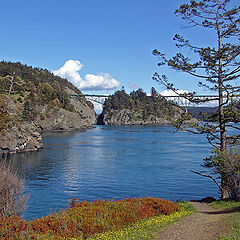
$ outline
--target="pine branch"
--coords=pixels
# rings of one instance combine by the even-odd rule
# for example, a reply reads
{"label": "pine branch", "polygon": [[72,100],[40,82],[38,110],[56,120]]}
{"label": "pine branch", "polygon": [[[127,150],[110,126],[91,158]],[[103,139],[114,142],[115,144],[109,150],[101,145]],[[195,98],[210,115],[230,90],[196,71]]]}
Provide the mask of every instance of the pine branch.
{"label": "pine branch", "polygon": [[209,174],[209,175],[201,173],[202,172],[197,172],[192,170],[191,172],[195,173],[195,174],[209,178],[213,180],[220,190],[222,190],[222,187],[221,186],[216,179]]}

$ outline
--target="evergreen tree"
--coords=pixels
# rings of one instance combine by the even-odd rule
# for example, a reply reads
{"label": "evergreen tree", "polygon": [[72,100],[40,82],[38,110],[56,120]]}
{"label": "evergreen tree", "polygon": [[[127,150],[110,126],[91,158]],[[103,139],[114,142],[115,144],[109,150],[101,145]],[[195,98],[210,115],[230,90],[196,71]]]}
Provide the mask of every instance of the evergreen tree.
{"label": "evergreen tree", "polygon": [[153,86],[151,89],[151,95],[152,97],[156,97],[158,94],[155,88]]}
{"label": "evergreen tree", "polygon": [[[211,117],[207,123],[200,123],[196,125],[194,133],[201,134],[206,134],[209,143],[223,154],[238,142],[240,134],[231,135],[227,135],[226,128],[231,128],[238,131],[240,128],[230,122],[234,121],[234,114],[228,106],[228,114],[224,111],[231,102],[231,99],[239,95],[239,91],[240,87],[237,81],[240,75],[240,47],[239,43],[240,33],[240,6],[232,7],[236,1],[224,0],[205,0],[199,1],[191,0],[189,3],[181,5],[174,13],[179,16],[191,27],[199,27],[211,31],[215,36],[215,46],[208,46],[206,47],[196,46],[176,33],[174,38],[177,47],[181,49],[186,48],[191,49],[195,56],[190,58],[184,55],[182,51],[178,52],[173,58],[168,58],[162,53],[155,49],[152,53],[160,58],[159,66],[166,64],[172,69],[184,72],[199,79],[199,85],[217,93],[218,109],[217,126],[209,121],[217,121]],[[228,177],[224,172],[219,172],[221,180],[219,185],[221,192],[221,198],[227,198],[232,197]],[[168,81],[166,76],[155,73],[153,79],[169,88],[177,93],[176,88]],[[190,93],[185,96],[189,101],[197,103],[209,101],[209,99],[197,99],[194,93]],[[214,167],[214,161],[221,161],[221,158],[218,153],[217,158],[212,158],[208,159],[205,165],[210,166],[208,161],[212,162],[212,167]],[[217,182],[211,175],[207,175],[197,172],[198,174],[210,177]],[[197,59],[195,62],[191,59]]]}
{"label": "evergreen tree", "polygon": [[11,121],[11,118],[7,108],[8,99],[6,95],[4,94],[0,94],[0,133],[7,129],[8,125]]}

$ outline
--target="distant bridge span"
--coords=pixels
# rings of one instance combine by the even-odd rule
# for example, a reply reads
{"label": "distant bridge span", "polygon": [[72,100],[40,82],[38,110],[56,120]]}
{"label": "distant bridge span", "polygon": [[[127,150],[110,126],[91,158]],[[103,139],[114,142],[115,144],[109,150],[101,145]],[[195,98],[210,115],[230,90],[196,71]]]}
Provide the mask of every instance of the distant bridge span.
{"label": "distant bridge span", "polygon": [[[106,99],[112,95],[94,94],[70,94],[69,96],[72,98],[80,99],[84,96],[87,100],[95,102],[103,105]],[[183,94],[175,96],[164,96],[159,94],[159,96],[166,98],[167,100],[171,100],[177,104],[183,107],[187,107],[191,105],[190,101],[185,98],[187,97]],[[208,99],[209,102],[218,100],[218,96],[216,95],[194,95],[194,99],[199,99],[199,103],[204,99]]]}
{"label": "distant bridge span", "polygon": [[103,105],[105,101],[105,99],[111,96],[112,95],[98,95],[94,94],[96,95],[92,94],[71,94],[69,95],[71,98],[80,99],[84,97],[88,100],[91,101],[98,103]]}

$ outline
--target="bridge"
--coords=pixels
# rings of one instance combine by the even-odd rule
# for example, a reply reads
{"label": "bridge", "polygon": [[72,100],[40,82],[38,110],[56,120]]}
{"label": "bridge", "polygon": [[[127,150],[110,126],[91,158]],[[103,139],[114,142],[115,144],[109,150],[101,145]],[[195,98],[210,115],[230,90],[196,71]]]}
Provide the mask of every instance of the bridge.
{"label": "bridge", "polygon": [[[206,101],[211,102],[218,100],[218,96],[216,95],[194,95],[192,98],[194,99],[195,103],[191,103],[186,97],[186,95],[182,94],[175,96],[166,96],[158,94],[166,99],[172,101],[176,104],[178,105],[186,108],[197,104],[198,103],[202,103]],[[69,96],[72,98],[78,99],[85,98],[90,101],[93,102],[103,105],[105,101],[105,99],[109,98],[112,95],[108,95],[86,94],[70,94]]]}
{"label": "bridge", "polygon": [[110,97],[112,95],[98,95],[94,94],[96,95],[92,94],[70,94],[69,96],[72,98],[78,99],[85,98],[90,101],[93,102],[95,102],[102,105],[104,104],[106,98]]}

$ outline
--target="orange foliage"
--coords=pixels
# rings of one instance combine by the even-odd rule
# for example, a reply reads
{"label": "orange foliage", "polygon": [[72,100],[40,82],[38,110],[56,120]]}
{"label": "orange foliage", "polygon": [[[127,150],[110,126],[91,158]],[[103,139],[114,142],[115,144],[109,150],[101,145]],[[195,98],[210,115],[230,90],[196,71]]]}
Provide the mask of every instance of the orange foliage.
{"label": "orange foliage", "polygon": [[54,237],[54,239],[58,239],[71,238],[83,236],[85,239],[94,235],[94,234],[109,231],[115,231],[130,225],[142,219],[160,215],[162,214],[167,215],[180,210],[179,206],[172,202],[161,199],[148,197],[149,198],[140,198],[128,199],[117,201],[101,200],[90,202],[84,201],[79,203],[76,199],[72,199],[72,201],[67,209],[58,213],[52,214],[45,217],[27,222],[17,217],[4,218],[0,219],[0,235],[1,239],[14,239],[27,234],[29,238],[24,239],[37,239],[37,237],[44,236],[47,234]]}

